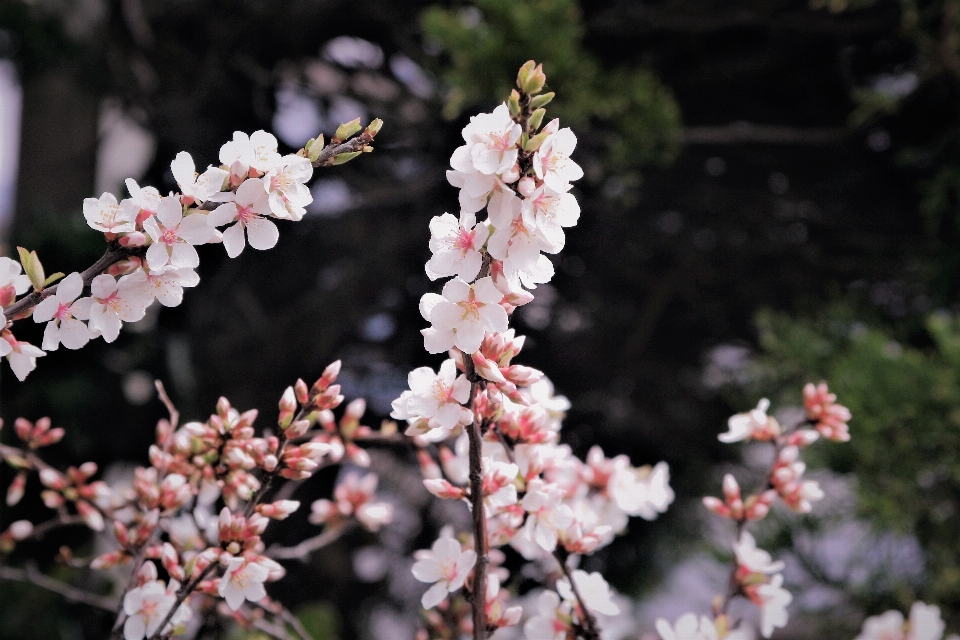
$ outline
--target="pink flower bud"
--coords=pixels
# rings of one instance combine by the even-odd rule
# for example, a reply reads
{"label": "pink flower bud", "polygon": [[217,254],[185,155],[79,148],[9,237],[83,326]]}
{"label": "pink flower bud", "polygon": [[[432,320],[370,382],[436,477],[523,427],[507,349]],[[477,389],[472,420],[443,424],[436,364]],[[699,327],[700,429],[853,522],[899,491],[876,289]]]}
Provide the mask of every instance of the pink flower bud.
{"label": "pink flower bud", "polygon": [[508,184],[512,184],[518,180],[520,176],[520,172],[519,167],[516,163],[513,166],[502,174],[501,175],[501,179],[504,183]]}
{"label": "pink flower bud", "polygon": [[20,470],[15,476],[8,489],[6,496],[6,504],[9,506],[13,506],[19,503],[24,494],[27,477],[26,471]]}
{"label": "pink flower bud", "polygon": [[466,493],[464,489],[453,485],[448,481],[444,479],[426,479],[422,482],[428,491],[439,498],[446,499],[461,499],[465,497]]}
{"label": "pink flower bud", "polygon": [[309,389],[306,384],[302,379],[298,379],[294,386],[295,394],[297,401],[302,405],[308,404],[309,400]]}
{"label": "pink flower bud", "polygon": [[528,176],[527,176],[519,180],[517,187],[518,192],[525,198],[530,197],[536,189],[536,185],[534,179]]}
{"label": "pink flower bud", "polygon": [[18,520],[11,524],[8,530],[14,540],[19,541],[23,540],[30,536],[33,532],[33,524],[27,520]]}
{"label": "pink flower bud", "polygon": [[137,574],[137,581],[141,587],[147,583],[150,582],[156,581],[158,577],[158,573],[155,564],[152,562],[144,562],[141,566]]}
{"label": "pink flower bud", "polygon": [[708,496],[703,498],[703,505],[712,512],[722,517],[731,518],[731,511],[723,501],[715,497]]}
{"label": "pink flower bud", "polygon": [[[138,231],[135,231],[120,235],[119,239],[120,246],[131,248],[143,246],[147,241],[148,237],[145,233]],[[122,275],[123,269],[117,269],[120,273],[113,273],[110,275]]]}

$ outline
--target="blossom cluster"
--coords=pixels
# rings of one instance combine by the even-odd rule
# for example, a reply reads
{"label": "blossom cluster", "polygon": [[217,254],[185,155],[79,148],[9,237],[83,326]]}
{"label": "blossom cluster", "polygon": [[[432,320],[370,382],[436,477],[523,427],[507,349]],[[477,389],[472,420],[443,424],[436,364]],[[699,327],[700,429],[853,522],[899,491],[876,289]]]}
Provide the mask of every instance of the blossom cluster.
{"label": "blossom cluster", "polygon": [[[560,439],[561,422],[570,402],[554,394],[552,385],[541,371],[514,362],[525,342],[508,324],[514,309],[533,300],[536,286],[550,281],[555,271],[547,254],[557,254],[565,244],[565,229],[575,225],[581,212],[571,186],[584,172],[571,158],[577,137],[555,119],[542,126],[546,105],[554,94],[541,94],[545,81],[541,67],[530,62],[522,68],[510,99],[489,113],[476,114],[462,132],[464,144],[453,152],[448,182],[459,189],[460,215],[445,213],[430,220],[431,256],[424,269],[430,279],[448,278],[440,294],[426,293],[419,302],[422,316],[432,325],[422,331],[426,352],[450,355],[436,370],[423,366],[408,374],[409,389],[394,401],[392,417],[407,421],[406,433],[419,448],[426,489],[439,498],[465,501],[474,512],[475,530],[458,539],[445,530],[429,550],[421,550],[413,570],[416,579],[432,584],[421,600],[425,609],[443,606],[453,611],[449,595],[470,584],[473,619],[463,624],[477,639],[500,627],[518,625],[523,610],[501,586],[510,575],[490,550],[509,545],[527,560],[564,575],[542,596],[538,613],[529,617],[524,628],[528,638],[565,637],[595,627],[594,613],[616,614],[608,585],[599,573],[569,572],[564,561],[571,554],[589,554],[610,543],[626,527],[630,515],[653,519],[674,500],[666,464],[635,468],[626,456],[607,458],[598,446],[581,462]],[[435,624],[431,637],[446,637]],[[480,593],[486,605],[479,611]]]}
{"label": "blossom cluster", "polygon": [[[196,611],[211,609],[203,600],[221,599],[236,620],[248,623],[280,606],[268,597],[264,584],[282,578],[286,572],[276,559],[295,558],[323,545],[311,544],[306,550],[265,547],[261,537],[272,521],[284,520],[299,509],[301,502],[269,493],[271,486],[282,479],[300,481],[311,477],[321,467],[346,462],[359,467],[369,465],[370,458],[361,447],[364,439],[376,434],[361,424],[365,403],[351,401],[338,422],[332,412],[345,400],[336,382],[340,361],[331,364],[311,387],[300,380],[281,395],[276,435],[256,435],[257,410],[239,412],[223,397],[208,420],[177,425],[175,411],[157,426],[156,443],[149,448],[149,466],[136,468],[130,486],[109,484],[97,478],[98,468],[92,461],[62,472],[46,464],[35,451],[58,442],[64,433],[45,417],[34,424],[18,418],[14,430],[24,447],[0,446],[0,458],[18,471],[7,492],[7,505],[14,506],[21,499],[29,472],[38,471],[44,504],[58,514],[53,519],[35,526],[28,519],[15,522],[0,535],[0,552],[7,553],[41,528],[82,524],[95,531],[111,534],[114,548],[86,560],[73,560],[73,564],[100,571],[121,565],[132,565],[134,579],[122,595],[119,619],[126,640],[183,634]],[[334,500],[319,499],[312,504],[311,523],[325,527],[324,534],[353,521],[373,531],[391,520],[392,508],[375,499],[377,475],[348,473],[334,491]]]}
{"label": "blossom cluster", "polygon": [[760,616],[760,633],[768,638],[775,628],[785,627],[788,619],[787,608],[793,597],[783,586],[783,562],[773,560],[768,552],[757,547],[756,540],[745,528],[748,522],[765,518],[778,498],[789,508],[800,513],[810,513],[813,504],[825,495],[817,482],[803,477],[806,468],[800,457],[801,450],[823,437],[838,442],[850,440],[847,423],[851,416],[847,408],[836,403],[836,396],[830,393],[825,382],[815,386],[809,383],[804,389],[806,418],[798,424],[785,428],[768,411],[771,403],[763,398],[754,410],[732,416],[728,421],[728,431],[717,436],[721,442],[731,443],[751,440],[770,443],[774,449],[774,461],[767,476],[766,484],[747,497],[743,496],[738,482],[732,474],[726,474],[722,482],[723,498],[708,496],[703,499],[704,505],[714,513],[737,523],[738,537],[734,544],[730,591],[716,600],[712,618],[687,613],[672,626],[665,620],[658,620],[657,629],[663,639],[688,638],[699,640],[737,640],[748,637],[746,627],[728,619],[727,608],[731,597],[743,597],[757,606]]}
{"label": "blossom cluster", "polygon": [[[181,151],[169,166],[181,192],[162,195],[158,189],[126,179],[129,197],[118,200],[111,192],[83,200],[83,216],[90,227],[105,234],[111,259],[83,273],[72,272],[53,287],[47,287],[63,274],[46,278],[36,253],[21,250],[21,263],[0,256],[0,357],[6,356],[12,369],[21,382],[36,367],[36,359],[60,347],[77,350],[93,339],[116,340],[123,323],[140,321],[153,301],[170,308],[181,304],[184,288],[198,285],[199,244],[222,243],[229,257],[237,258],[247,245],[263,251],[275,247],[280,236],[275,220],[300,221],[313,197],[306,184],[312,176],[314,164],[324,150],[321,138],[295,154],[280,155],[276,137],[262,130],[249,135],[235,131],[233,139],[222,146],[219,153],[220,166],[210,166],[198,175],[192,155]],[[14,337],[11,323],[29,313],[36,323],[46,323],[40,348]],[[379,129],[380,122],[375,120],[350,146],[364,151]],[[357,120],[339,128],[333,142],[341,142],[361,129]],[[346,151],[332,157],[332,162],[344,162],[360,152]],[[32,283],[35,292],[17,302],[17,296],[27,293]]]}

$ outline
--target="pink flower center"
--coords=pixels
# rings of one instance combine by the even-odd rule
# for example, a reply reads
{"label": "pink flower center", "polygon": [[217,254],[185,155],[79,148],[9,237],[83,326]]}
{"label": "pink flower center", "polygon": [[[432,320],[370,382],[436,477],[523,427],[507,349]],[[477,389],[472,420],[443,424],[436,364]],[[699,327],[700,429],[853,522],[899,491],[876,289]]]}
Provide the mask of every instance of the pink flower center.
{"label": "pink flower center", "polygon": [[270,190],[273,191],[286,192],[293,184],[293,179],[285,173],[280,173],[270,179]]}
{"label": "pink flower center", "polygon": [[508,132],[499,132],[501,133],[492,132],[487,135],[490,141],[490,146],[500,151],[506,151],[514,145],[510,140]]}
{"label": "pink flower center", "polygon": [[176,228],[169,229],[164,229],[160,237],[160,242],[168,245],[169,246],[174,244],[178,242],[179,238]]}
{"label": "pink flower center", "polygon": [[242,207],[238,205],[237,210],[237,217],[240,222],[245,224],[255,218],[259,216],[253,209],[252,205]]}
{"label": "pink flower center", "polygon": [[465,256],[467,252],[473,250],[474,241],[476,230],[469,231],[462,227],[461,226],[459,232],[454,240],[454,246]]}
{"label": "pink flower center", "polygon": [[55,315],[56,318],[61,321],[70,319],[74,318],[71,309],[70,304],[66,304],[60,303],[57,311]]}

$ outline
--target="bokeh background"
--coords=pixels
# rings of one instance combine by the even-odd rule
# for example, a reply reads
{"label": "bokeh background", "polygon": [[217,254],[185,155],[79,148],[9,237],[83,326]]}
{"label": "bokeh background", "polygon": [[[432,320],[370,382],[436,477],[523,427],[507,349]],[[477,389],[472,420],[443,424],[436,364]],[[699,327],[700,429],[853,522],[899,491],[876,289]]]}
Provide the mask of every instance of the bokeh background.
{"label": "bokeh background", "polygon": [[[584,212],[556,263],[557,278],[516,314],[518,330],[529,336],[523,362],[541,368],[573,403],[562,437],[582,456],[593,443],[640,464],[668,460],[678,498],[670,512],[655,523],[636,522],[609,548],[588,561],[634,602],[614,640],[650,633],[655,617],[707,609],[711,596],[723,589],[732,531],[703,512],[698,496],[717,492],[723,472],[736,471],[748,487],[765,463],[763,447],[723,447],[715,440],[730,415],[769,395],[784,421],[795,419],[803,382],[825,379],[854,413],[850,445],[821,444],[811,452],[811,468],[831,495],[808,518],[778,511],[757,536],[788,561],[787,583],[795,595],[791,623],[775,639],[853,638],[865,616],[920,599],[940,605],[951,629],[960,631],[960,311],[960,7],[958,0],[647,0],[476,0],[472,2],[349,0],[0,0],[0,238],[7,256],[16,245],[37,249],[49,272],[81,270],[102,253],[102,236],[86,227],[80,211],[83,198],[121,190],[125,176],[164,190],[175,188],[168,162],[185,149],[204,167],[234,131],[271,130],[288,151],[354,117],[386,121],[374,153],[315,177],[309,216],[282,229],[278,247],[228,261],[218,245],[202,249],[201,283],[179,308],[156,310],[112,343],[49,354],[24,385],[4,369],[0,388],[2,418],[49,416],[69,434],[51,454],[60,465],[94,459],[118,483],[144,458],[162,408],[151,389],[154,377],[163,380],[186,419],[203,419],[222,394],[240,409],[260,407],[262,425],[273,422],[280,393],[299,376],[312,381],[329,361],[342,358],[345,393],[368,400],[367,424],[380,424],[412,367],[438,363],[423,352],[417,301],[432,285],[424,273],[430,217],[458,208],[443,172],[469,115],[502,102],[521,63],[541,61],[557,98],[549,111],[578,134],[577,160],[587,173],[575,190]],[[385,451],[373,457],[384,494],[399,507],[397,521],[378,536],[354,533],[305,562],[289,564],[289,577],[270,591],[300,613],[318,638],[411,638],[421,589],[408,574],[411,550],[427,546],[441,523],[465,516],[427,499],[405,451]],[[110,617],[20,584],[0,581],[0,638],[102,638]],[[55,549],[68,541],[92,552],[98,542],[69,529],[13,556],[105,593],[110,583],[55,567]],[[44,516],[41,504],[27,500],[14,509],[0,506],[0,529],[16,518]],[[338,472],[331,469],[300,490],[303,501],[329,493]],[[304,517],[278,527],[277,541],[290,542],[312,532]],[[201,630],[204,638],[250,638],[234,628],[212,625]]]}

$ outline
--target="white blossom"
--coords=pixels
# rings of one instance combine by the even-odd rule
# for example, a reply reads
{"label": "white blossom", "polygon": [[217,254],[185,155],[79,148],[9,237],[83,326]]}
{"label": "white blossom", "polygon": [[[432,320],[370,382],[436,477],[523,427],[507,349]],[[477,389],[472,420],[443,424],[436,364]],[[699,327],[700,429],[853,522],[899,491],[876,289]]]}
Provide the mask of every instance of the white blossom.
{"label": "white blossom", "polygon": [[734,551],[739,565],[747,569],[751,572],[767,574],[775,573],[783,570],[785,564],[781,561],[772,562],[772,557],[768,552],[757,548],[755,538],[747,531],[743,531],[739,540],[734,546]]}
{"label": "white blossom", "polygon": [[268,197],[270,209],[276,217],[285,219],[300,220],[306,212],[305,206],[313,200],[310,190],[304,184],[312,178],[313,167],[307,158],[294,155],[286,155],[263,177],[263,185]]}
{"label": "white blossom", "polygon": [[11,333],[6,333],[0,341],[0,355],[7,358],[12,371],[21,382],[25,380],[26,376],[36,368],[36,358],[47,355],[44,351],[27,342],[16,340]]}
{"label": "white blossom", "polygon": [[122,295],[143,295],[149,301],[155,298],[164,306],[173,307],[180,305],[183,297],[183,288],[196,286],[199,282],[199,277],[192,268],[181,268],[179,269],[170,269],[157,273],[140,269],[131,274],[122,277],[119,282],[118,288]]}
{"label": "white blossom", "polygon": [[473,567],[477,559],[476,552],[471,549],[463,550],[460,543],[448,533],[440,536],[433,544],[430,550],[419,550],[416,555],[417,559],[412,568],[412,573],[417,580],[427,583],[436,583],[422,595],[421,604],[426,609],[433,608],[445,599],[447,595],[461,588],[469,572]]}
{"label": "white blossom", "polygon": [[267,595],[263,585],[269,574],[268,568],[258,563],[250,561],[242,557],[234,557],[230,561],[224,574],[220,580],[218,592],[225,599],[228,606],[234,611],[238,610],[245,600],[257,602]]}
{"label": "white blossom", "polygon": [[[219,153],[220,162],[230,168],[233,175],[245,175],[251,167],[260,173],[266,173],[275,167],[280,160],[280,156],[277,150],[278,146],[276,138],[271,134],[259,129],[249,136],[245,133],[238,131],[234,132],[233,139],[222,146]],[[239,163],[238,169],[242,167],[242,171],[235,171],[234,166]]]}
{"label": "white blossom", "polygon": [[[607,615],[615,615],[619,613],[619,607],[613,602],[608,583],[598,571],[588,574],[584,571],[577,569],[572,574],[573,581],[587,608],[591,611]],[[556,586],[559,593],[564,599],[575,604],[577,600],[568,580],[565,578],[558,581]]]}
{"label": "white blossom", "polygon": [[474,214],[462,214],[460,220],[448,213],[433,218],[430,223],[431,237],[429,245],[433,255],[426,265],[426,273],[431,280],[456,275],[468,282],[476,278],[482,265],[482,256],[480,252],[490,232],[485,225],[477,225]]}
{"label": "white blossom", "polygon": [[788,619],[787,605],[791,602],[792,596],[788,591],[782,588],[783,577],[780,573],[771,577],[770,583],[760,585],[755,589],[760,602],[757,603],[761,612],[761,632],[764,637],[769,637],[772,633],[774,628],[784,627],[787,623]]}
{"label": "white blossom", "polygon": [[174,196],[169,196],[162,199],[156,215],[144,221],[143,226],[153,242],[147,250],[146,260],[151,272],[159,272],[167,269],[196,268],[199,264],[199,256],[193,245],[209,242],[215,230],[209,225],[208,215],[196,213],[184,217],[182,206],[178,198]]}
{"label": "white blossom", "polygon": [[171,170],[184,196],[192,198],[199,203],[209,199],[215,194],[221,191],[230,174],[225,170],[211,166],[201,175],[197,175],[194,162],[190,154],[186,152],[180,152],[171,163]]}
{"label": "white blossom", "polygon": [[89,313],[90,328],[102,334],[105,342],[112,342],[117,338],[123,322],[134,322],[143,318],[147,307],[152,301],[152,297],[137,289],[126,288],[118,290],[117,282],[113,276],[106,274],[100,274],[91,283],[91,290],[92,302]]}
{"label": "white blossom", "polygon": [[455,346],[466,354],[471,354],[479,349],[486,332],[501,333],[508,329],[508,320],[506,312],[499,304],[503,297],[489,276],[480,279],[471,285],[458,278],[447,281],[441,295],[427,293],[421,298],[420,308],[422,316],[432,323],[433,327],[420,331],[424,336],[426,350],[430,353],[442,353]]}
{"label": "white blossom", "polygon": [[[569,183],[580,179],[584,175],[582,169],[574,162],[570,158],[577,142],[575,134],[568,128],[563,128],[547,137],[534,155],[533,165],[536,176],[542,180],[548,187],[558,192],[566,192],[569,188]],[[548,124],[546,129],[557,121]]]}
{"label": "white blossom", "polygon": [[123,200],[120,204],[112,193],[104,192],[99,199],[93,198],[85,198],[83,202],[83,214],[89,226],[94,229],[107,233],[122,233],[135,231],[136,225],[136,218],[140,208],[133,200]]}
{"label": "white blossom", "polygon": [[440,430],[442,434],[447,434],[459,424],[469,423],[472,419],[472,414],[464,405],[469,399],[471,386],[465,375],[457,375],[456,365],[450,358],[442,363],[437,374],[429,367],[419,367],[408,374],[409,389],[393,402],[392,418],[415,421],[419,418],[426,418],[430,430]]}
{"label": "white blossom", "polygon": [[33,310],[33,318],[36,323],[47,322],[41,347],[46,351],[56,350],[61,343],[68,349],[79,349],[89,341],[91,336],[87,325],[81,321],[89,318],[90,305],[92,301],[88,298],[77,300],[84,287],[82,276],[74,271],[59,283],[54,294],[41,301]]}
{"label": "white blossom", "polygon": [[565,640],[571,627],[570,623],[571,607],[569,603],[561,603],[559,595],[553,591],[543,591],[537,601],[537,614],[529,618],[523,627],[524,635],[527,640]]}
{"label": "white blossom", "polygon": [[[169,589],[161,580],[147,581],[143,586],[129,590],[124,597],[123,608],[127,616],[123,630],[125,640],[140,640],[155,634],[177,600],[176,592],[179,588],[179,583],[172,579]],[[164,630],[167,631],[191,618],[192,612],[186,604],[182,603]]]}
{"label": "white blossom", "polygon": [[252,247],[259,250],[274,248],[279,238],[279,231],[275,223],[264,217],[272,212],[263,182],[260,178],[246,179],[238,188],[234,200],[223,204],[209,214],[209,221],[213,227],[222,226],[237,221],[223,232],[223,243],[229,257],[236,258],[245,248],[245,230],[247,239]]}
{"label": "white blossom", "polygon": [[552,189],[548,185],[543,185],[535,190],[530,196],[521,201],[521,212],[525,227],[533,230],[545,243],[544,250],[550,253],[557,253],[563,248],[565,241],[564,227],[574,226],[578,221],[580,213],[580,208],[575,197],[569,193],[559,192]]}

